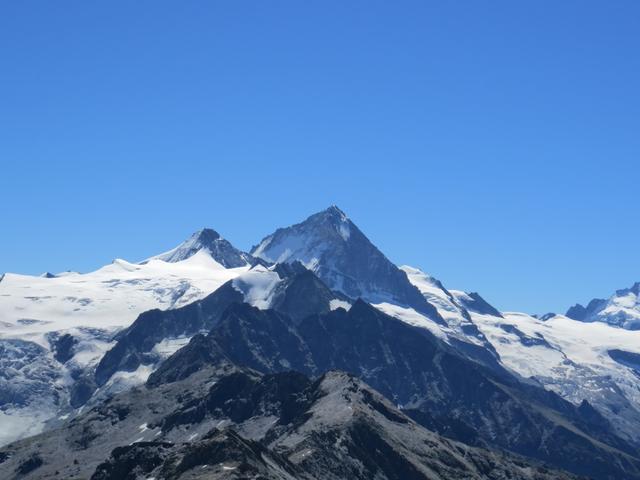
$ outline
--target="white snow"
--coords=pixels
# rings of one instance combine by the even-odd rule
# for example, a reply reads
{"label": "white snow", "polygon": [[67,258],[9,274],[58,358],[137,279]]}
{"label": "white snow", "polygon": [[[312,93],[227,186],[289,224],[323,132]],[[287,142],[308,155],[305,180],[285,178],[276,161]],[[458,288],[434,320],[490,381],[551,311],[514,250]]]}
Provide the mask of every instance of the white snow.
{"label": "white snow", "polygon": [[464,308],[458,301],[455,295],[445,289],[440,282],[433,277],[416,268],[404,265],[399,268],[405,272],[409,280],[423,295],[430,304],[435,307],[439,314],[445,321],[449,328],[444,328],[438,324],[432,323],[435,327],[434,328],[446,332],[446,336],[453,336],[460,340],[482,346],[486,346],[486,342],[481,338],[470,335],[463,330],[465,326],[470,326],[472,322],[463,314]]}
{"label": "white snow", "polygon": [[259,265],[234,279],[233,286],[243,294],[246,302],[260,309],[266,309],[270,308],[271,302],[277,286],[281,282],[281,278],[276,272]]}
{"label": "white snow", "polygon": [[73,273],[54,278],[6,273],[0,285],[0,337],[21,338],[27,334],[64,330],[79,326],[105,329],[128,326],[141,312],[156,308],[165,309],[178,307],[204,297],[229,280],[248,270],[248,267],[225,269],[206,253],[201,251],[183,262],[170,263],[159,260],[152,260],[145,264],[136,264],[118,260],[96,271],[84,274]]}
{"label": "white snow", "polygon": [[[140,313],[155,308],[163,309],[176,308],[202,298],[230,280],[247,271],[249,266],[226,270],[205,251],[200,251],[182,262],[171,263],[155,259],[143,264],[132,263],[119,259],[96,271],[84,274],[71,272],[51,278],[6,273],[0,283],[0,338],[11,351],[11,357],[1,359],[12,386],[23,386],[25,392],[33,391],[27,405],[19,408],[6,403],[0,416],[0,445],[24,436],[38,433],[43,427],[46,420],[57,417],[65,409],[64,396],[58,396],[73,383],[71,371],[78,368],[85,370],[91,368],[114,344],[112,337],[117,330],[131,324]],[[152,371],[151,366],[142,366],[134,372],[117,372],[98,393],[114,393],[144,382]],[[51,337],[71,334],[77,343],[73,347],[73,357],[63,365],[54,360],[51,344]],[[189,337],[164,340],[154,348],[154,352],[165,358],[186,344]],[[33,343],[44,349],[35,357],[31,357],[26,368],[20,355],[33,355]],[[42,378],[51,378],[50,387],[45,393],[30,387],[42,388]],[[17,340],[32,343],[11,344]]]}
{"label": "white snow", "polygon": [[[640,354],[640,331],[631,331],[599,322],[586,323],[559,316],[544,321],[523,313],[503,312],[504,318],[471,313],[474,322],[489,340],[500,356],[501,362],[508,368],[526,378],[533,377],[547,388],[576,404],[586,399],[621,428],[628,428],[624,420],[618,417],[616,406],[628,402],[640,411],[640,385],[635,374],[631,369],[616,362],[608,354],[608,350],[617,349]],[[638,431],[628,431],[629,435],[638,438]]]}
{"label": "white snow", "polygon": [[46,421],[55,415],[53,407],[48,408],[33,408],[0,410],[0,446],[7,444],[16,439],[38,434],[43,431]]}
{"label": "white snow", "polygon": [[636,285],[629,289],[618,290],[610,297],[606,301],[603,306],[590,314],[585,320],[591,322],[602,322],[628,329],[635,329],[640,328],[640,295],[638,294],[640,288]]}
{"label": "white snow", "polygon": [[153,347],[152,352],[157,354],[163,359],[167,358],[189,343],[191,336],[184,336],[186,337],[172,338],[167,338],[158,343]]}
{"label": "white snow", "polygon": [[[527,314],[514,312],[503,312],[504,318],[469,311],[470,320],[462,315],[462,300],[472,300],[467,293],[456,290],[446,290],[434,278],[415,268],[402,266],[409,279],[438,311],[447,323],[448,327],[416,317],[413,313],[392,305],[377,305],[381,310],[413,325],[426,328],[442,338],[453,335],[462,340],[481,343],[484,339],[464,333],[462,326],[475,325],[499,354],[500,361],[505,367],[526,378],[533,377],[548,389],[552,390],[571,402],[578,404],[585,399],[608,416],[610,420],[617,422],[616,406],[625,402],[618,390],[640,411],[640,385],[632,369],[615,362],[607,352],[613,348],[640,354],[640,331],[627,330],[592,319],[593,323],[586,323],[559,316],[543,321]],[[603,310],[613,314],[626,308],[624,320],[631,318],[636,300],[632,290],[617,291]],[[638,436],[638,432],[628,432],[633,436]],[[618,426],[625,427],[623,419]]]}
{"label": "white snow", "polygon": [[348,311],[351,307],[350,303],[346,301],[338,299],[334,299],[330,300],[330,308],[331,310],[335,310],[339,308],[342,308]]}
{"label": "white snow", "polygon": [[432,320],[411,308],[402,307],[394,304],[386,303],[373,304],[377,309],[410,325],[427,329],[436,336],[446,341],[447,340],[446,329]]}
{"label": "white snow", "polygon": [[417,287],[426,299],[437,309],[439,314],[449,323],[453,321],[458,324],[461,320],[460,305],[456,303],[455,298],[451,298],[439,284],[437,280],[416,268],[408,266],[401,266],[400,269],[404,271],[412,284]]}
{"label": "white snow", "polygon": [[[276,245],[272,245],[273,238],[271,236],[261,243],[253,253],[255,257],[263,258],[265,260],[276,263],[282,263],[288,261],[291,257],[300,258],[297,252],[307,249],[308,239],[305,235],[293,234],[286,237],[286,241],[281,241]],[[308,262],[312,258],[306,258],[302,263]]]}
{"label": "white snow", "polygon": [[140,365],[134,372],[118,371],[112,375],[108,382],[100,390],[107,390],[111,394],[127,390],[133,387],[141,384],[145,382],[153,371],[154,367],[150,365]]}
{"label": "white snow", "polygon": [[338,231],[343,240],[348,241],[350,237],[351,233],[348,223],[340,223],[339,228],[338,226]]}

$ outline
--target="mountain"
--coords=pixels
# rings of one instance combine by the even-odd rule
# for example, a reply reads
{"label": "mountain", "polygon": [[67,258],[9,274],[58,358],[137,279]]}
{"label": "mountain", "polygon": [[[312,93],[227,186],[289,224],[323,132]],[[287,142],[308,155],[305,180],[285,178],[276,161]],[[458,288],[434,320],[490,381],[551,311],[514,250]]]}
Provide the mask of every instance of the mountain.
{"label": "mountain", "polygon": [[[343,295],[332,291],[310,271],[297,262],[289,264],[278,264],[268,268],[259,264],[229,281],[205,298],[180,308],[169,310],[152,310],[142,313],[128,328],[117,335],[117,342],[102,358],[96,368],[94,389],[105,385],[116,372],[135,372],[141,370],[148,373],[161,361],[186,343],[193,335],[211,330],[218,322],[223,312],[232,304],[244,302],[263,309],[270,308],[289,315],[296,320],[317,313],[324,313],[339,307],[350,308],[349,300]],[[140,382],[144,382],[147,377],[140,377]]]}
{"label": "mountain", "polygon": [[500,480],[511,478],[526,480],[570,480],[572,476],[514,455],[472,447],[442,437],[421,427],[363,382],[345,372],[330,371],[315,380],[294,372],[262,374],[223,361],[197,373],[185,380],[163,384],[153,388],[141,387],[115,396],[110,402],[92,409],[56,429],[9,446],[0,451],[0,475],[7,478],[41,479],[91,478],[95,480],[160,479],[236,479],[253,478],[287,480],[368,480],[372,478],[387,480],[445,478],[449,480]]}
{"label": "mountain", "polygon": [[[402,266],[410,280],[437,309],[449,327],[433,323],[422,325],[460,350],[468,351],[464,342],[472,343],[485,349],[499,359],[499,363],[516,374],[536,382],[578,406],[585,400],[610,421],[617,434],[635,445],[640,445],[640,392],[637,387],[640,365],[634,358],[640,358],[640,338],[637,333],[596,322],[587,324],[557,315],[551,314],[541,319],[523,313],[499,312],[478,294],[446,289],[438,280],[413,267]],[[398,308],[385,308],[386,313],[398,316]]]}
{"label": "mountain", "polygon": [[286,228],[279,229],[252,248],[251,254],[268,262],[287,263],[298,261],[311,270],[332,289],[343,293],[353,299],[362,298],[372,303],[386,303],[411,307],[437,321],[442,321],[436,310],[409,281],[405,273],[387,259],[367,238],[349,218],[335,205],[326,210],[312,215],[303,222]]}
{"label": "mountain", "polygon": [[[54,417],[68,414],[69,410],[84,402],[94,389],[90,374],[102,357],[113,345],[116,332],[129,326],[142,312],[154,309],[164,310],[182,307],[202,298],[250,268],[246,263],[236,268],[226,268],[212,256],[211,251],[203,247],[184,260],[171,263],[155,258],[141,264],[118,260],[93,272],[85,273],[67,272],[55,275],[33,276],[5,273],[0,281],[0,444],[41,431]],[[138,376],[127,374],[115,378],[109,387],[118,390],[147,379],[142,371]],[[158,354],[163,359],[182,345],[176,343]]]}
{"label": "mountain", "polygon": [[413,327],[387,315],[359,299],[349,310],[339,309],[323,314],[313,315],[299,322],[273,310],[261,310],[246,304],[232,304],[208,336],[196,335],[190,343],[160,365],[147,382],[152,387],[185,379],[206,366],[225,360],[265,373],[281,372],[292,369],[313,377],[335,369],[351,372],[426,426],[465,443],[504,449],[544,461],[576,473],[604,479],[613,471],[628,478],[640,478],[640,460],[634,456],[635,449],[614,434],[608,422],[587,404],[579,408],[535,385],[523,382],[503,369],[492,369],[474,361],[423,329]]}
{"label": "mountain", "polygon": [[180,262],[190,258],[200,252],[205,252],[219,264],[226,268],[234,268],[243,267],[253,263],[253,258],[248,254],[237,249],[217,232],[212,229],[206,228],[196,232],[185,241],[173,249],[150,258],[171,263]]}
{"label": "mountain", "polygon": [[[372,466],[366,473],[392,479],[394,470],[409,478],[423,473],[414,456],[443,476],[442,465],[423,451],[406,450],[411,436],[444,435],[433,442],[463,442],[482,452],[481,461],[509,463],[515,457],[486,457],[487,448],[515,452],[530,459],[513,461],[531,473],[531,458],[598,479],[638,478],[638,449],[640,445],[640,330],[634,330],[632,319],[637,307],[638,285],[570,312],[581,320],[550,314],[539,319],[526,314],[499,311],[479,295],[446,288],[438,279],[416,268],[393,265],[336,206],[291,227],[277,230],[247,254],[236,249],[214,231],[201,231],[173,250],[135,265],[120,259],[96,272],[49,274],[35,277],[7,274],[0,277],[0,444],[45,430],[44,434],[0,450],[0,470],[40,478],[47,472],[59,477],[121,478],[125,471],[136,477],[234,478],[255,475],[267,478],[358,478],[354,465]],[[392,404],[393,414],[410,416],[423,430],[400,433],[390,423],[365,432],[338,421],[324,443],[322,433],[336,411],[332,406],[296,451],[299,435],[276,419],[288,418],[296,429],[305,423],[314,403],[296,403],[320,380],[335,370],[364,385],[355,390],[374,388]],[[206,395],[217,385],[250,386],[221,402]],[[361,452],[374,447],[396,461],[391,469]],[[476,478],[474,469],[445,471],[453,478]],[[496,478],[529,478],[509,467]],[[321,452],[319,464],[307,460],[308,450]],[[203,454],[222,459],[213,471]],[[344,439],[345,450],[335,451],[335,438]],[[71,451],[78,463],[63,460]],[[306,405],[302,417],[294,405]],[[179,463],[187,470],[171,470]],[[323,396],[316,388],[314,401]]]}
{"label": "mountain", "polygon": [[637,282],[630,288],[619,290],[607,299],[592,299],[585,308],[582,304],[576,304],[567,311],[566,316],[573,319],[585,322],[601,322],[630,330],[640,330],[640,282]]}
{"label": "mountain", "polygon": [[[586,401],[610,422],[618,435],[636,445],[640,445],[640,391],[638,387],[639,372],[616,353],[628,356],[640,356],[640,339],[636,332],[616,328],[597,322],[586,324],[557,314],[544,321],[524,313],[502,312],[500,317],[471,311],[472,320],[495,348],[502,364],[510,370],[541,385],[577,406]],[[453,292],[458,295],[464,292]]]}
{"label": "mountain", "polygon": [[[421,293],[428,302],[436,308],[440,317],[444,320],[444,324],[433,324],[427,327],[436,335],[444,334],[448,342],[456,344],[461,349],[481,360],[493,363],[500,360],[493,346],[475,324],[470,316],[470,310],[490,309],[492,313],[501,314],[487,303],[476,293],[462,297],[456,297],[448,290],[444,286],[440,281],[416,268],[408,266],[401,266],[400,269],[405,272],[409,280]],[[390,315],[402,318],[402,312],[395,306],[387,304],[382,304],[377,307]]]}

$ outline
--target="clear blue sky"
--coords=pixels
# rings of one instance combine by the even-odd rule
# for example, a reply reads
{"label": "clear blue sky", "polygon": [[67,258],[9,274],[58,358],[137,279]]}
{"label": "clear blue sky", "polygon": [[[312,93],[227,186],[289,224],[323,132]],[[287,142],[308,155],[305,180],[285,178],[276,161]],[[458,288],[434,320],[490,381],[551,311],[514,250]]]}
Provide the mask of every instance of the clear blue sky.
{"label": "clear blue sky", "polygon": [[422,267],[452,288],[478,291],[499,308],[534,312],[563,311],[572,303],[604,295],[640,280],[640,3],[636,1],[322,1],[103,1],[4,1],[0,7],[0,271],[29,272],[94,269],[118,257],[136,261],[169,248],[203,225],[215,228],[239,247],[247,249],[276,227],[290,224],[334,203],[341,207],[394,262]]}

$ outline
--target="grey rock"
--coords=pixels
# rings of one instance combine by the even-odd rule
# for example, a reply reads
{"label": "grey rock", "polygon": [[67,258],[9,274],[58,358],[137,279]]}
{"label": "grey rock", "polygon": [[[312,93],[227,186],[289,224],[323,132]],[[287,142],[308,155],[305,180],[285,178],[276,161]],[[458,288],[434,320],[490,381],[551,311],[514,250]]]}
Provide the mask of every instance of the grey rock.
{"label": "grey rock", "polygon": [[303,222],[286,228],[279,229],[265,238],[250,251],[252,255],[274,263],[288,263],[299,261],[312,271],[333,290],[341,292],[353,299],[362,298],[373,303],[386,302],[412,307],[441,323],[445,323],[436,310],[409,281],[406,274],[384,256],[339,208],[332,206],[326,210],[312,215]]}

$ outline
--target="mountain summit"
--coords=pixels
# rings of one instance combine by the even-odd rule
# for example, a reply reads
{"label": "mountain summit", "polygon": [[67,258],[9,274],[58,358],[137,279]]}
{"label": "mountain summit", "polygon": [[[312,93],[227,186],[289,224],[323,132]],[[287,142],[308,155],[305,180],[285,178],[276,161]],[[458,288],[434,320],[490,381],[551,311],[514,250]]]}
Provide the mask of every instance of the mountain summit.
{"label": "mountain summit", "polygon": [[590,301],[586,307],[580,304],[573,305],[567,312],[566,316],[575,320],[586,322],[603,322],[613,326],[621,327],[630,330],[640,330],[640,282],[637,282],[629,288],[618,290],[608,299],[594,299]]}
{"label": "mountain summit", "polygon": [[237,249],[217,232],[209,228],[204,228],[192,234],[189,238],[172,250],[151,258],[173,263],[188,259],[200,251],[205,251],[216,261],[226,268],[233,268],[245,266],[251,262],[251,256]]}
{"label": "mountain summit", "polygon": [[352,298],[362,298],[372,303],[382,303],[386,302],[411,307],[437,320],[441,319],[435,308],[429,304],[416,287],[410,283],[406,274],[384,256],[338,206],[332,206],[325,210],[310,216],[302,222],[289,227],[279,229],[265,238],[251,250],[251,254],[268,262],[287,263],[298,261],[314,272],[332,289],[343,293]]}

